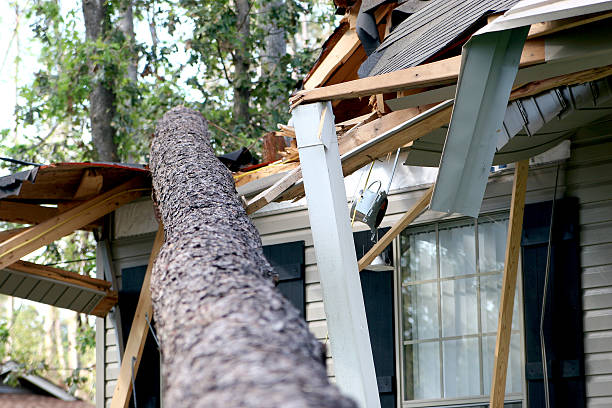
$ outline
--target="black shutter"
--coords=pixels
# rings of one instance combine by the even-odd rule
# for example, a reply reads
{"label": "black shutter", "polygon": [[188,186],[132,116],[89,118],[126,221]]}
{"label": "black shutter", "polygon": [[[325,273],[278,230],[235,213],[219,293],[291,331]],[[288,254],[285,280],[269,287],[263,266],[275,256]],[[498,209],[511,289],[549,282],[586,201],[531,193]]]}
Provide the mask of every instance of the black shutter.
{"label": "black shutter", "polygon": [[[565,198],[556,201],[555,205],[550,268],[544,326],[544,336],[546,348],[551,407],[585,407],[584,360],[581,293],[581,275],[579,259],[579,243],[578,200],[574,198]],[[552,201],[525,205],[522,244],[522,261],[525,331],[527,395],[529,408],[545,407],[543,373],[539,332],[544,280],[545,276]]]}
{"label": "black shutter", "polygon": [[[135,384],[137,403],[138,408],[157,408],[161,406],[160,401],[160,355],[155,340],[149,330],[145,344],[140,364],[135,380]],[[126,345],[139,298],[142,285],[146,271],[147,265],[140,266],[122,269],[122,274],[121,289],[119,292],[119,298],[123,336]],[[133,398],[130,398],[130,407],[135,407]]]}
{"label": "black shutter", "polygon": [[279,280],[277,288],[300,312],[301,316],[305,319],[305,290],[304,269],[305,265],[304,250],[304,241],[297,241],[295,242],[264,246],[263,249],[264,255],[279,276]]}
{"label": "black shutter", "polygon": [[[374,271],[364,270],[360,274],[362,288],[372,350],[376,373],[381,404],[381,408],[396,408],[395,368],[394,304],[393,277],[394,271]],[[353,233],[358,260],[375,244],[371,240],[371,231]],[[388,263],[392,264],[392,248],[390,244],[382,253],[383,259]],[[378,235],[382,236],[389,228],[378,230]]]}

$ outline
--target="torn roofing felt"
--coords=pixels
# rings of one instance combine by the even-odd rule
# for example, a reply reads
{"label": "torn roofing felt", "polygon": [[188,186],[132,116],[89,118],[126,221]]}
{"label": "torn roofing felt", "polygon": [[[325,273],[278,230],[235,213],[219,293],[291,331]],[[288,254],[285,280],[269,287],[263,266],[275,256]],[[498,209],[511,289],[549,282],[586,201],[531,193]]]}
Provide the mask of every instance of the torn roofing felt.
{"label": "torn roofing felt", "polygon": [[38,172],[39,167],[37,166],[29,170],[23,171],[6,176],[0,178],[0,199],[10,196],[18,195],[20,191],[24,181],[29,181],[33,183],[35,179]]}
{"label": "torn roofing felt", "polygon": [[476,29],[475,25],[486,15],[507,10],[519,0],[430,0],[427,5],[410,16],[396,27],[360,67],[358,73],[360,77],[374,76],[418,65],[422,63],[442,50],[460,40],[471,28]]}

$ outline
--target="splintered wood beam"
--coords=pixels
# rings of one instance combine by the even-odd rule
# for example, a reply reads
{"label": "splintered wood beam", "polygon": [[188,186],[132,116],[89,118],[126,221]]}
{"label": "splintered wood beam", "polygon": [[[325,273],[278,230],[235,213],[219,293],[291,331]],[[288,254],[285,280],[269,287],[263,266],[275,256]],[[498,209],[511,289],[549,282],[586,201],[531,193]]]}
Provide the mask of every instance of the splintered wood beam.
{"label": "splintered wood beam", "polygon": [[74,200],[84,200],[92,197],[100,193],[103,185],[103,176],[94,170],[92,169],[85,170],[78,187],[73,197]]}
{"label": "splintered wood beam", "polygon": [[366,269],[379,254],[411,223],[422,213],[425,211],[429,204],[433,192],[434,186],[431,186],[420,199],[416,202],[414,206],[404,214],[400,220],[395,223],[363,257],[359,260],[358,265],[359,271]]}
{"label": "splintered wood beam", "polygon": [[151,322],[153,312],[150,288],[151,272],[155,261],[164,242],[164,234],[163,225],[160,224],[152,249],[133,320],[122,360],[118,378],[114,391],[110,407],[113,408],[127,408],[129,403],[132,389],[132,376],[136,377],[137,372],[149,329],[147,319]]}
{"label": "splintered wood beam", "polygon": [[490,408],[503,408],[505,395],[507,370],[510,344],[514,302],[520,249],[526,189],[529,161],[524,160],[517,163],[514,178],[511,203],[509,226],[507,236],[504,268],[500,302],[497,335],[494,360],[490,401]]}
{"label": "splintered wood beam", "polygon": [[[300,91],[289,100],[293,108],[301,103],[307,103],[330,100],[350,99],[384,93],[396,92],[408,89],[431,86],[444,85],[456,82],[460,71],[461,61],[461,55],[446,59],[385,74],[359,79],[315,89]],[[544,63],[545,59],[544,41],[540,39],[526,41],[520,63],[521,67]]]}
{"label": "splintered wood beam", "polygon": [[0,269],[12,264],[24,256],[43,246],[48,244],[79,229],[123,205],[143,195],[144,191],[150,191],[150,188],[144,188],[141,177],[133,179],[77,206],[24,231],[0,243]]}
{"label": "splintered wood beam", "polygon": [[297,167],[264,191],[259,194],[248,202],[246,209],[247,214],[251,214],[273,201],[290,187],[302,178],[302,174],[301,167]]}
{"label": "splintered wood beam", "polygon": [[48,281],[56,282],[81,288],[85,290],[94,291],[105,295],[92,310],[87,313],[99,317],[105,317],[110,310],[118,302],[118,295],[116,291],[111,290],[111,283],[103,280],[93,278],[76,273],[53,267],[19,260],[5,269],[15,271]]}

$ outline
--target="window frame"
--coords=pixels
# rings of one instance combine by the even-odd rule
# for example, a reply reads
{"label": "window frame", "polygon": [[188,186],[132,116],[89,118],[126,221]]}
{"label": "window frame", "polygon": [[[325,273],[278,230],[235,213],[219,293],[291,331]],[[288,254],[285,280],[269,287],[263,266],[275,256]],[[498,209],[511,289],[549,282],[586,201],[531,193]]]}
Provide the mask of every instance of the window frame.
{"label": "window frame", "polygon": [[[415,232],[433,229],[436,234],[436,251],[439,251],[439,225],[455,227],[469,225],[470,221],[474,224],[475,244],[476,254],[478,255],[479,248],[478,235],[478,222],[489,219],[497,220],[509,218],[509,211],[505,210],[481,214],[476,218],[459,217],[447,218],[439,218],[414,225],[408,227],[393,240],[394,278],[395,340],[397,405],[398,408],[435,407],[467,407],[474,406],[479,407],[489,402],[489,396],[475,397],[441,398],[413,400],[405,400],[404,355],[403,323],[402,308],[401,253],[401,235],[404,231]],[[505,394],[505,403],[521,403],[522,408],[527,408],[525,369],[525,347],[523,303],[522,270],[519,254],[519,264],[517,278],[517,301],[519,333],[521,377],[522,392]],[[458,336],[462,338],[478,337],[479,341],[479,360],[481,376],[481,388],[484,376],[482,351],[483,353],[480,302],[480,288],[478,288],[478,301],[479,331],[478,335]],[[472,276],[481,276],[479,268],[479,259],[476,258],[477,273],[453,278],[464,278]],[[452,278],[441,278],[439,273],[435,280],[440,287],[440,282],[454,279]],[[438,304],[442,295],[438,294]],[[444,368],[440,367],[440,376]],[[491,391],[484,390],[488,395]]]}

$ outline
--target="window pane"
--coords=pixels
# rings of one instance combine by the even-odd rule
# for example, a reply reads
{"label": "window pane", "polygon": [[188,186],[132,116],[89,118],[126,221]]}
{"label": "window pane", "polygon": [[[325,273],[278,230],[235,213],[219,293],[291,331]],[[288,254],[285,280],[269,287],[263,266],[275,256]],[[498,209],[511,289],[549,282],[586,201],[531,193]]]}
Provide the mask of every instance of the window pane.
{"label": "window pane", "polygon": [[[511,337],[509,358],[508,363],[507,378],[506,393],[520,393],[522,390],[521,367],[520,346],[520,337],[518,333],[512,333]],[[495,344],[496,344],[496,336],[483,336],[483,371],[485,393],[490,393],[492,372],[493,372]]]}
{"label": "window pane", "polygon": [[473,224],[468,226],[440,229],[439,233],[440,247],[440,273],[441,277],[450,277],[476,273],[475,260],[475,232]]}
{"label": "window pane", "polygon": [[411,400],[437,398],[441,398],[440,375],[439,342],[428,342],[424,343],[406,345],[404,349],[405,351],[405,400]]}
{"label": "window pane", "polygon": [[402,255],[401,259],[402,281],[406,282],[411,281],[428,280],[437,278],[436,247],[435,231],[422,233],[412,234],[405,238],[402,235]]}
{"label": "window pane", "polygon": [[437,283],[426,283],[422,284],[411,285],[402,288],[403,322],[404,340],[426,339],[437,338],[439,335],[438,312],[438,306],[437,302],[438,294]]}
{"label": "window pane", "polygon": [[464,396],[473,396],[480,395],[480,374],[478,344],[478,338],[470,338],[466,339],[452,340],[443,341],[444,388],[445,398],[450,398]]}
{"label": "window pane", "polygon": [[[502,274],[497,274],[495,275],[481,276],[480,280],[481,298],[481,307],[482,329],[483,333],[493,333],[497,331],[498,320],[502,281]],[[518,319],[518,304],[517,300],[518,294],[518,286],[515,293],[512,328],[514,330],[519,330]]]}
{"label": "window pane", "polygon": [[442,297],[442,333],[443,337],[459,336],[478,333],[477,278],[472,278],[451,280],[441,282]]}
{"label": "window pane", "polygon": [[479,249],[479,265],[481,273],[503,270],[504,265],[508,220],[502,220],[495,222],[487,222],[479,223],[478,227]]}

